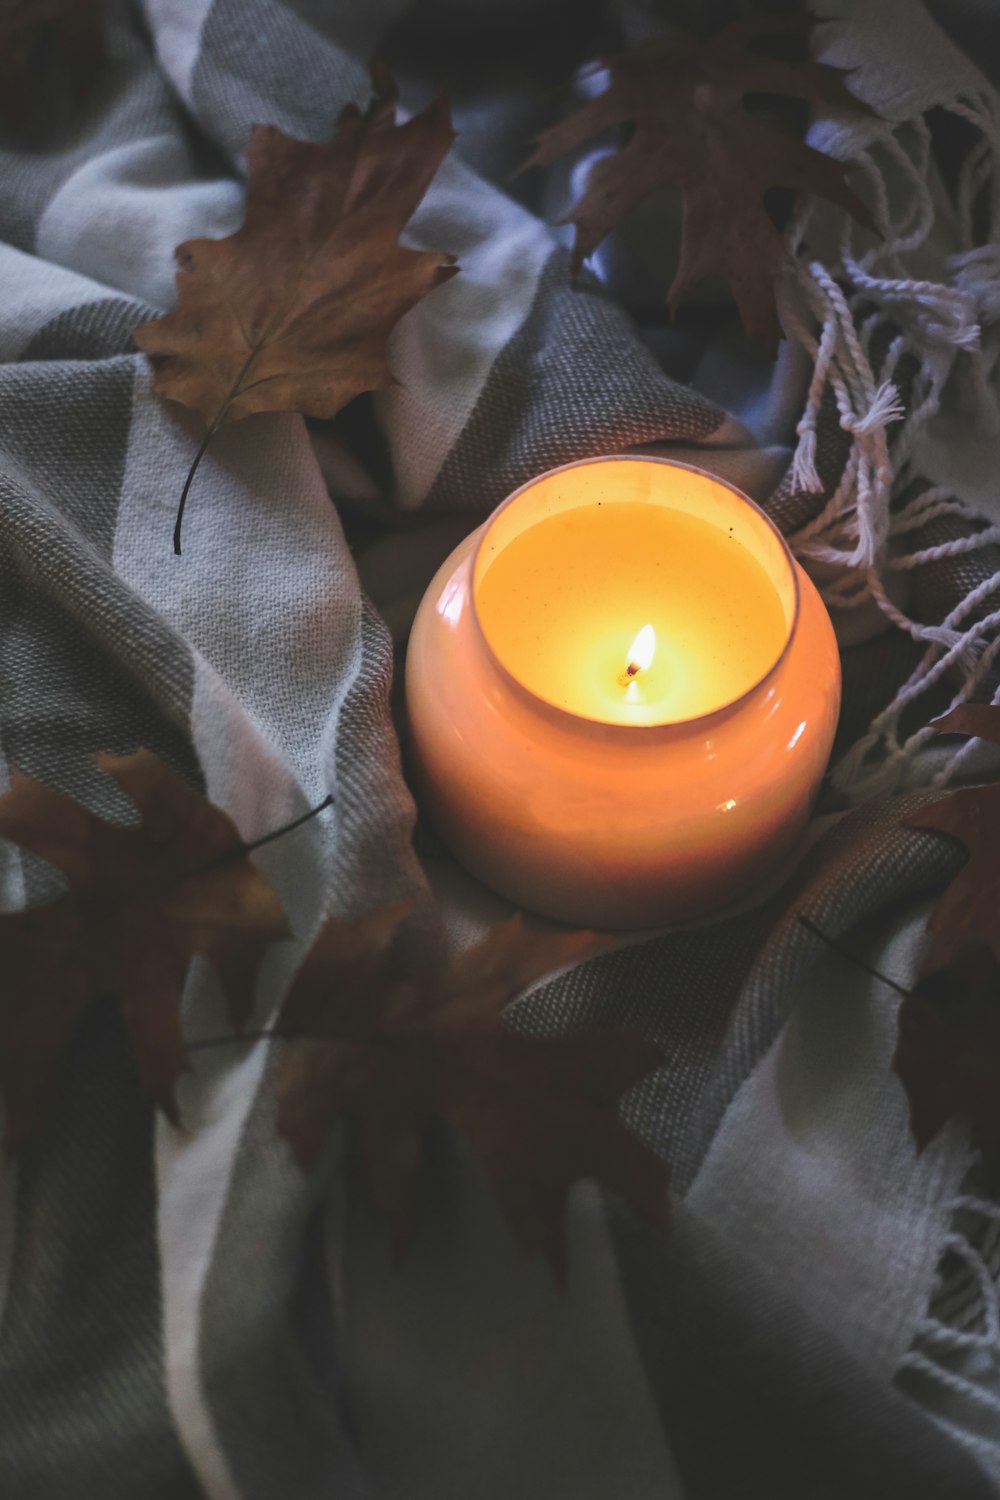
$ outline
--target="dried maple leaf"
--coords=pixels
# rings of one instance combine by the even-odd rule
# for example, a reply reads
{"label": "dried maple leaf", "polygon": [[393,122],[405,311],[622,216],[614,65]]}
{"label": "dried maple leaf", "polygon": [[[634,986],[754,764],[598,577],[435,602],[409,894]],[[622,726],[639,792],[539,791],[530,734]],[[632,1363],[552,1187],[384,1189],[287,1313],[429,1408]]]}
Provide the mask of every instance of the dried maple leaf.
{"label": "dried maple leaf", "polygon": [[54,54],[59,53],[69,62],[72,79],[78,90],[83,89],[103,55],[103,34],[98,0],[3,0],[0,4],[0,117],[12,122],[26,111],[39,84],[43,70]]}
{"label": "dried maple leaf", "polygon": [[[969,858],[935,906],[928,923],[931,941],[921,967],[924,975],[945,971],[970,948],[983,943],[1000,960],[1000,784],[958,789],[914,814],[909,820],[909,826],[946,833],[959,840],[969,851]],[[1000,708],[986,705],[963,705],[933,722],[940,733],[965,733],[1000,744]]]}
{"label": "dried maple leaf", "polygon": [[398,240],[454,139],[444,97],[402,125],[395,124],[395,91],[385,71],[373,65],[374,100],[365,115],[351,104],[342,113],[333,140],[321,145],[298,141],[269,126],[255,126],[249,148],[246,211],[243,227],[227,238],[190,240],[178,246],[177,308],[134,329],[135,342],[152,362],[157,393],[200,411],[209,427],[183,490],[173,544],[179,553],[182,514],[190,482],[210,438],[220,426],[258,412],[292,411],[319,418],[331,418],[356,395],[393,383],[385,346],[391,329],[413,305],[458,270],[449,255],[403,247]]}
{"label": "dried maple leaf", "polygon": [[0,835],[43,858],[65,876],[69,891],[48,905],[0,916],[0,972],[5,977],[0,1007],[0,1085],[6,1108],[6,1141],[12,1147],[39,1129],[59,1064],[75,1026],[91,1001],[107,995],[119,1002],[146,1091],[175,1120],[174,1084],[188,1065],[178,1013],[184,978],[193,955],[204,955],[217,969],[235,1026],[246,1020],[258,965],[270,942],[289,935],[287,921],[277,896],[252,862],[230,817],[188,787],[147,750],[123,757],[98,756],[98,764],[111,776],[141,814],[139,826],[113,825],[32,777],[14,770],[9,791],[0,798]]}
{"label": "dried maple leaf", "polygon": [[950,970],[922,978],[898,1009],[898,1034],[893,1066],[907,1093],[911,1128],[917,1147],[922,1150],[951,1118],[968,1118],[980,1145],[1000,1148],[1000,966],[985,944],[969,946]]}
{"label": "dried maple leaf", "polygon": [[810,191],[839,205],[870,229],[874,227],[867,207],[846,182],[846,166],[751,115],[744,104],[748,93],[777,95],[870,112],[845,86],[842,70],[818,62],[778,60],[749,50],[754,40],[806,32],[813,18],[799,14],[749,17],[733,22],[708,40],[683,31],[649,41],[606,60],[612,81],[608,90],[541,135],[526,166],[547,165],[607,129],[630,123],[635,127],[625,147],[595,164],[586,192],[568,218],[575,226],[574,271],[625,214],[653,189],[667,184],[682,190],[683,224],[679,263],[668,297],[671,313],[707,277],[717,275],[729,280],[746,330],[774,342],[781,334],[772,281],[789,254],[765,207],[764,194],[774,188]]}
{"label": "dried maple leaf", "polygon": [[413,1230],[423,1129],[432,1118],[445,1119],[464,1135],[478,1156],[516,1237],[528,1248],[543,1250],[558,1274],[563,1268],[563,1215],[568,1188],[581,1177],[595,1178],[658,1226],[666,1227],[667,1203],[665,1167],[621,1122],[617,1107],[623,1091],[662,1062],[660,1051],[635,1035],[594,1034],[535,1039],[517,1034],[501,1024],[503,1008],[530,982],[596,949],[594,935],[531,933],[517,918],[497,928],[485,941],[445,968],[401,978],[393,970],[391,940],[401,916],[396,909],[378,913],[357,925],[328,922],[297,977],[275,1029],[288,1038],[278,1076],[278,1127],[305,1168],[316,1161],[332,1127],[343,1118],[352,1122],[369,1198],[404,1242]]}
{"label": "dried maple leaf", "polygon": [[[900,1006],[894,1068],[907,1091],[913,1135],[919,1147],[925,1146],[949,1118],[970,1117],[980,1142],[1000,1146],[1000,829],[1000,784],[961,788],[916,812],[908,821],[911,826],[945,833],[962,842],[970,855],[933,908],[928,924],[930,940],[915,987]],[[970,734],[1000,744],[1000,707],[970,704],[958,707],[933,723],[938,732]]]}

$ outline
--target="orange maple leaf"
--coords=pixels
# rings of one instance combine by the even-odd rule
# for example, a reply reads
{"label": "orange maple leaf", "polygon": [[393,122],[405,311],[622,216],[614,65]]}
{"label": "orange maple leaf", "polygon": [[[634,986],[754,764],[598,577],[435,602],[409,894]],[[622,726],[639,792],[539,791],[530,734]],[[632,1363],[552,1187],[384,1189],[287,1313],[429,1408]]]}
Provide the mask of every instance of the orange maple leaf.
{"label": "orange maple leaf", "polygon": [[290,931],[278,897],[252,862],[230,817],[188,787],[148,750],[122,757],[98,756],[98,762],[132,801],[143,819],[138,826],[120,826],[103,820],[78,803],[15,769],[9,791],[0,797],[0,836],[41,857],[65,875],[69,890],[52,903],[20,912],[0,914],[0,970],[4,977],[0,1009],[0,1087],[6,1107],[6,1141],[11,1147],[39,1130],[66,1045],[88,1004],[105,995],[119,1002],[144,1087],[170,1118],[176,1120],[174,1082],[188,1066],[179,1014],[182,986],[193,955],[204,955],[217,969],[235,1026],[248,1016],[254,979],[265,949]]}
{"label": "orange maple leaf", "polygon": [[385,346],[393,326],[417,301],[458,271],[452,257],[437,251],[418,251],[399,244],[399,237],[455,138],[443,96],[401,126],[395,123],[395,89],[385,70],[373,64],[375,96],[366,114],[350,104],[342,113],[334,137],[328,144],[308,144],[269,126],[255,126],[249,148],[246,212],[243,227],[227,238],[190,240],[178,246],[177,308],[134,329],[135,342],[152,362],[156,392],[201,412],[209,427],[182,492],[174,543],[179,553],[182,514],[191,480],[209,440],[220,426],[257,412],[290,411],[330,419],[356,395],[393,383]]}

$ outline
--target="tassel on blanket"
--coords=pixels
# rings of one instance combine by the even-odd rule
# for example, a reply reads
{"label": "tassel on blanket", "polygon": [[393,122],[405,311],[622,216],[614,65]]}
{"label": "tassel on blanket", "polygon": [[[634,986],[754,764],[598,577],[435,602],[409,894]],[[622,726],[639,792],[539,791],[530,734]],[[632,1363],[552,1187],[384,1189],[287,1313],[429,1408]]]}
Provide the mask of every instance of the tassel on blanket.
{"label": "tassel on blanket", "polygon": [[[837,263],[830,267],[800,256],[813,206],[804,204],[789,234],[796,272],[781,294],[783,322],[813,358],[813,370],[789,476],[795,491],[818,494],[823,488],[816,466],[817,422],[828,391],[836,402],[840,427],[854,439],[839,482],[821,511],[789,538],[793,550],[805,565],[819,563],[834,574],[819,584],[828,605],[835,613],[873,602],[890,621],[927,647],[916,670],[833,771],[833,785],[853,800],[895,789],[906,778],[927,779],[914,759],[931,734],[925,729],[902,739],[900,722],[905,709],[949,672],[959,679],[954,704],[966,700],[981,686],[1000,649],[1000,613],[976,619],[975,610],[1000,588],[1000,575],[984,580],[939,623],[916,622],[904,611],[897,586],[913,568],[997,543],[1000,532],[952,496],[931,488],[894,510],[893,497],[914,486],[912,455],[925,423],[940,410],[943,390],[958,359],[981,359],[981,327],[1000,318],[1000,127],[990,98],[955,101],[951,108],[981,132],[960,177],[959,203],[962,249],[948,260],[948,281],[935,282],[908,275],[908,256],[924,247],[936,218],[928,180],[931,169],[931,133],[923,120],[885,129],[856,163],[866,177],[882,239],[855,256],[851,247],[856,231],[845,215]],[[907,550],[909,535],[944,513],[966,522],[968,534],[940,545]],[[887,174],[895,172],[909,191],[891,195],[902,206],[893,219]],[[905,357],[909,396],[905,407],[896,382]],[[988,225],[989,243],[975,244],[976,226]],[[964,746],[953,761],[957,768],[969,753]]]}
{"label": "tassel on blanket", "polygon": [[815,493],[822,492],[823,486],[816,469],[816,447],[815,414],[808,412],[796,428],[799,439],[793,458],[791,472],[791,481],[795,491]]}
{"label": "tassel on blanket", "polygon": [[883,428],[889,423],[902,419],[906,413],[895,385],[887,380],[878,389],[867,411],[859,416],[842,417],[840,424],[843,429],[853,432],[857,436],[868,436],[878,428]]}
{"label": "tassel on blanket", "polygon": [[954,273],[956,286],[975,308],[981,323],[990,324],[1000,320],[1000,244],[990,244],[949,257],[949,269]]}
{"label": "tassel on blanket", "polygon": [[[927,1310],[916,1327],[913,1344],[900,1363],[896,1378],[904,1388],[928,1386],[949,1396],[952,1412],[962,1411],[970,1431],[995,1430],[1000,1414],[1000,1398],[993,1375],[1000,1355],[1000,1298],[996,1287],[1000,1262],[997,1236],[1000,1208],[992,1198],[972,1190],[960,1192],[946,1206],[950,1211],[949,1223],[940,1243],[940,1258]],[[978,1161],[973,1157],[968,1176],[974,1183],[983,1181]]]}

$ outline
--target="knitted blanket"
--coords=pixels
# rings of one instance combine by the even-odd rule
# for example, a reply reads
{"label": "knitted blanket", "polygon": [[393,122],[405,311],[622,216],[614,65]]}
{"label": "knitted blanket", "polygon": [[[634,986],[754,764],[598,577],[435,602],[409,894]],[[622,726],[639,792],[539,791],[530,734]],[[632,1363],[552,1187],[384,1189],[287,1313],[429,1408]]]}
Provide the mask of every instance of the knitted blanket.
{"label": "knitted blanket", "polygon": [[[602,248],[586,286],[571,287],[562,215],[588,169],[586,156],[503,188],[532,135],[572,96],[577,62],[681,18],[687,7],[443,0],[106,0],[107,63],[83,100],[53,95],[0,142],[0,786],[16,764],[112,819],[129,815],[91,754],[149,746],[255,839],[333,793],[334,813],[257,852],[301,939],[267,959],[256,1001],[271,1014],[324,915],[355,916],[402,895],[435,893],[457,945],[506,913],[424,830],[403,772],[394,717],[400,655],[419,592],[449,548],[520,482],[565,460],[626,450],[664,453],[718,472],[763,503],[824,589],[844,645],[845,703],[833,774],[808,854],[781,891],[727,923],[633,941],[534,989],[513,1008],[510,1024],[533,1034],[625,1025],[661,1043],[668,1063],[627,1098],[628,1121],[670,1164],[675,1228],[666,1243],[584,1183],[571,1200],[568,1287],[519,1254],[461,1142],[440,1141],[432,1166],[432,1213],[404,1265],[338,1173],[306,1180],[274,1131],[273,1051],[264,1043],[201,1053],[179,1089],[183,1129],[155,1116],[139,1092],[116,1013],[97,1007],[81,1030],[47,1135],[0,1169],[0,1495],[25,1500],[257,1500],[392,1496],[400,1500],[913,1495],[986,1497],[1000,1490],[1000,1206],[980,1189],[967,1133],[954,1123],[917,1157],[892,1059],[894,995],[803,927],[800,915],[903,984],[915,973],[928,901],[963,861],[950,841],[900,826],[934,783],[994,772],[982,746],[936,751],[922,725],[949,702],[993,692],[1000,641],[1000,499],[994,470],[1000,297],[1000,128],[992,87],[916,0],[825,0],[812,45],[878,113],[814,122],[811,140],[853,162],[883,235],[858,250],[839,215],[805,202],[787,231],[795,262],[779,293],[790,338],[773,370],[747,351],[725,302],[672,330],[660,313],[678,239],[674,210],[649,207]],[[130,330],[174,301],[172,248],[191,236],[230,234],[242,221],[242,158],[253,123],[324,141],[346,100],[367,100],[367,58],[378,51],[416,109],[448,78],[459,139],[409,228],[409,242],[454,253],[462,270],[399,323],[390,352],[399,383],[328,423],[256,415],[218,433],[203,461],[179,559],[169,550],[176,497],[203,430],[193,415],[156,397]],[[49,866],[0,842],[0,905],[7,911],[48,899],[58,886]],[[185,985],[184,1032],[191,1042],[219,1031],[223,1004],[210,970],[195,962]]]}

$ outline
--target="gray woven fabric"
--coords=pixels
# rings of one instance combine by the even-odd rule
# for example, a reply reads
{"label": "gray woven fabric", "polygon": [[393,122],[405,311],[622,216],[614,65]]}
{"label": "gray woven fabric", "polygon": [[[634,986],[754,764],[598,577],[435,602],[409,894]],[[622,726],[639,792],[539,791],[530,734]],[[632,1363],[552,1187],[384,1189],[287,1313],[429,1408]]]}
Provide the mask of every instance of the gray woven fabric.
{"label": "gray woven fabric", "polygon": [[[130,813],[89,755],[147,745],[229,812],[250,839],[333,793],[335,810],[257,855],[289,911],[298,943],[267,958],[256,1001],[259,1021],[272,1012],[324,913],[355,915],[405,894],[442,894],[451,930],[463,939],[503,912],[418,826],[394,726],[392,635],[362,592],[346,529],[400,641],[413,590],[458,533],[441,511],[477,518],[532,474],[568,459],[634,447],[696,459],[746,487],[792,533],[824,508],[852,451],[829,392],[817,417],[818,492],[784,479],[809,370],[779,363],[760,420],[761,392],[732,415],[703,393],[757,380],[724,306],[705,307],[676,338],[630,323],[620,240],[599,267],[609,284],[569,287],[565,236],[530,211],[565,199],[568,179],[524,180],[513,198],[479,174],[503,175],[556,100],[523,60],[543,25],[545,65],[570,94],[567,8],[320,0],[107,0],[108,66],[76,111],[54,96],[0,146],[0,765],[21,765],[111,818]],[[893,1016],[887,995],[840,970],[797,920],[806,912],[832,935],[860,942],[953,875],[961,855],[943,842],[898,827],[914,798],[870,804],[825,828],[785,888],[729,923],[626,946],[531,992],[510,1019],[529,1033],[630,1026],[663,1044],[669,1063],[626,1101],[629,1121],[671,1164],[679,1227],[668,1247],[584,1191],[570,1211],[570,1287],[557,1293],[542,1266],[522,1264],[460,1148],[440,1141],[434,1155],[431,1224],[406,1269],[392,1269],[384,1235],[332,1174],[306,1181],[274,1134],[273,1059],[263,1047],[200,1051],[180,1090],[183,1131],[150,1116],[113,1012],[100,1007],[79,1034],[47,1136],[0,1173],[0,1495],[26,1500],[203,1496],[208,1500],[380,1495],[406,1500],[606,1500],[607,1496],[990,1494],[998,1487],[1000,1434],[932,1401],[906,1360],[930,1309],[942,1327],[977,1325],[967,1263],[938,1269],[969,1160],[960,1129],[918,1161],[885,1049]],[[345,101],[365,99],[365,57],[383,48],[416,106],[427,92],[419,38],[449,40],[439,71],[468,79],[456,115],[468,128],[411,224],[412,242],[456,251],[463,273],[411,312],[392,338],[399,384],[311,431],[295,416],[255,416],[214,439],[192,494],[182,559],[169,552],[173,506],[201,431],[195,417],[156,398],[129,329],[172,299],[172,249],[185,237],[230,233],[242,214],[241,157],[254,122],[327,139]],[[911,666],[913,641],[884,635],[845,652],[845,749]],[[992,565],[979,553],[943,564],[925,582],[920,617],[939,619]],[[0,900],[8,910],[53,894],[52,871],[0,843]],[[571,10],[580,50],[650,29],[653,7],[621,5],[619,13]],[[193,1042],[223,1029],[222,1005],[212,974],[194,964],[184,997],[184,1029]],[[824,1183],[837,1228],[811,1288],[802,1250],[823,1238]],[[893,1184],[878,1203],[865,1169],[872,1157],[861,1119]],[[843,986],[854,1054],[837,1039],[836,986]],[[388,502],[429,517],[396,529]],[[483,60],[484,36],[496,40],[496,76]],[[912,114],[935,102],[914,87]],[[864,1320],[846,1306],[856,1286]]]}

